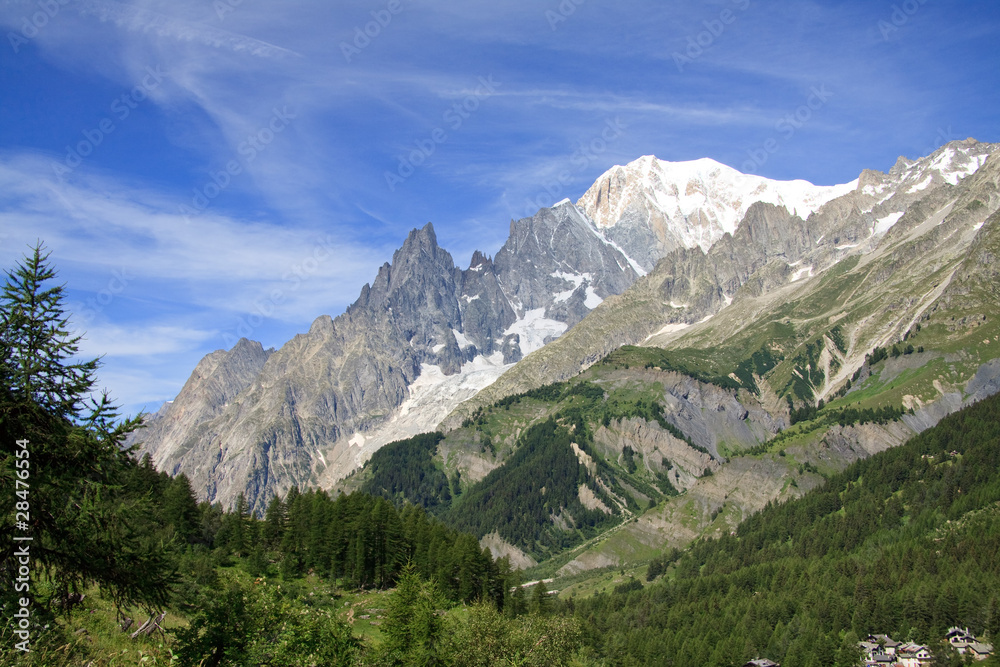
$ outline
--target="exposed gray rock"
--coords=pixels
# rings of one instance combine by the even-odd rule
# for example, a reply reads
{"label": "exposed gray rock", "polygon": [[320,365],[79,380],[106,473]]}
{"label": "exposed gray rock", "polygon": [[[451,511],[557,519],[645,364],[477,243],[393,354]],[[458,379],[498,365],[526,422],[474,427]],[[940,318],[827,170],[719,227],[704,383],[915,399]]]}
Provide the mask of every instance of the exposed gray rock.
{"label": "exposed gray rock", "polygon": [[646,376],[663,384],[665,390],[663,403],[665,418],[689,437],[695,444],[708,450],[717,459],[724,459],[723,454],[719,451],[720,445],[725,444],[734,451],[750,447],[771,438],[785,425],[783,419],[775,417],[765,410],[749,392],[726,390],[717,386],[700,382],[680,373],[647,371],[650,375]]}
{"label": "exposed gray rock", "polygon": [[996,359],[982,365],[979,369],[976,374],[967,384],[965,389],[966,395],[964,405],[968,405],[988,397],[1000,391],[1000,359]]}
{"label": "exposed gray rock", "polygon": [[713,459],[707,454],[696,450],[655,423],[638,418],[630,418],[625,420],[613,420],[609,426],[601,426],[594,432],[594,442],[599,451],[610,458],[617,459],[627,445],[640,454],[645,466],[656,473],[657,469],[667,470],[668,463],[671,467],[668,477],[675,488],[679,490],[688,490],[707,469],[716,470],[719,466],[718,461]]}
{"label": "exposed gray rock", "polygon": [[313,484],[320,472],[328,483],[343,477],[363,462],[351,449],[350,436],[375,430],[391,420],[425,365],[437,366],[445,376],[458,374],[468,361],[499,352],[506,365],[522,359],[525,340],[509,328],[529,310],[542,309],[545,318],[571,326],[603,298],[627,287],[637,276],[623,256],[597,235],[588,219],[571,205],[564,205],[512,224],[512,236],[495,261],[476,251],[468,270],[457,269],[449,253],[439,247],[431,223],[411,234],[342,316],[316,318],[308,333],[298,335],[277,351],[264,353],[259,344],[241,340],[230,352],[219,351],[205,357],[175,402],[142,435],[142,452],[149,452],[159,469],[186,474],[201,497],[231,507],[242,492],[254,511],[261,512],[273,494],[283,494],[294,485]]}
{"label": "exposed gray rock", "polygon": [[[908,314],[934,311],[934,300],[912,294],[913,285],[886,290],[887,280],[900,285],[902,275],[932,276],[969,252],[969,258],[942,289],[939,300],[960,299],[975,290],[996,292],[1000,271],[995,251],[975,232],[1000,206],[1000,152],[997,144],[982,144],[970,140],[950,143],[921,160],[902,160],[888,173],[864,171],[856,189],[823,204],[805,220],[782,206],[758,202],[749,206],[732,235],[724,232],[706,253],[700,245],[675,249],[660,258],[654,269],[617,297],[609,298],[566,334],[528,357],[451,415],[442,426],[451,428],[482,405],[536,386],[566,379],[625,344],[665,345],[681,338],[689,340],[699,324],[725,310],[741,313],[739,319],[721,318],[725,332],[714,326],[713,335],[724,337],[773,310],[786,299],[820,283],[812,280],[851,255],[859,256],[858,268],[868,271],[861,293],[881,302],[886,292],[897,296],[882,306],[893,314],[890,328],[869,326],[880,333],[859,354],[889,340],[897,340],[915,321]],[[580,202],[591,209],[608,188],[600,186]]]}
{"label": "exposed gray rock", "polygon": [[193,425],[208,421],[218,416],[240,393],[251,385],[274,350],[264,350],[260,343],[241,338],[231,350],[218,350],[208,355],[199,362],[181,391],[176,400],[164,404],[158,412],[146,421],[145,427],[131,434],[126,444],[132,445],[143,443],[140,451],[150,453],[155,466],[172,474],[180,472],[178,459],[168,456],[168,450],[153,447],[152,443],[184,439],[187,429]]}
{"label": "exposed gray rock", "polygon": [[497,274],[505,293],[521,314],[527,311],[542,308],[547,318],[563,322],[571,326],[580,320],[601,300],[624,291],[638,276],[624,255],[610,244],[598,233],[591,220],[574,205],[567,202],[552,208],[542,209],[534,216],[511,223],[510,236],[494,259]]}
{"label": "exposed gray rock", "polygon": [[[175,473],[184,471],[202,496],[229,506],[243,492],[254,510],[261,511],[272,495],[309,482],[320,454],[349,434],[378,424],[407,397],[409,385],[419,376],[421,364],[438,365],[445,374],[456,373],[471,353],[496,346],[494,332],[513,319],[510,307],[490,276],[477,282],[456,269],[449,253],[439,248],[431,224],[411,233],[390,262],[382,266],[372,284],[364,286],[358,300],[337,318],[319,317],[307,333],[296,336],[259,366],[249,369],[241,383],[228,386],[224,398],[195,391],[198,383],[189,383],[174,405],[202,405],[192,414],[173,407],[143,445],[161,467]],[[467,337],[476,349],[461,348],[455,334],[463,332],[462,284],[480,297],[472,301],[473,326]],[[212,353],[198,368],[211,367],[222,353]]]}
{"label": "exposed gray rock", "polygon": [[506,557],[513,568],[526,569],[537,565],[537,561],[524,552],[508,542],[502,539],[498,533],[494,532],[486,535],[479,541],[482,548],[490,550],[492,555],[495,559]]}

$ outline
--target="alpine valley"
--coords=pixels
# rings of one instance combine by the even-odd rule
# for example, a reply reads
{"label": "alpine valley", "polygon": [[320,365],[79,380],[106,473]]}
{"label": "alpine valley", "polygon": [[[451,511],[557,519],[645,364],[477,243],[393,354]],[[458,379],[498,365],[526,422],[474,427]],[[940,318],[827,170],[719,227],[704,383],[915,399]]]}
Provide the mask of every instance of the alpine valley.
{"label": "alpine valley", "polygon": [[887,173],[866,169],[854,182],[833,186],[767,180],[706,159],[671,163],[647,156],[607,171],[574,203],[567,200],[510,224],[510,237],[493,258],[476,251],[464,270],[439,246],[431,223],[413,231],[344,314],[318,317],[309,329],[274,351],[247,339],[203,358],[175,400],[165,405],[131,439],[159,470],[187,476],[199,497],[232,508],[241,496],[256,514],[292,489],[360,490],[423,507],[454,528],[473,533],[485,547],[542,577],[571,578],[591,569],[647,563],[702,536],[726,535],[767,504],[800,496],[855,461],[904,443],[950,414],[1000,389],[1000,146],[967,139],[915,160],[900,158]]}

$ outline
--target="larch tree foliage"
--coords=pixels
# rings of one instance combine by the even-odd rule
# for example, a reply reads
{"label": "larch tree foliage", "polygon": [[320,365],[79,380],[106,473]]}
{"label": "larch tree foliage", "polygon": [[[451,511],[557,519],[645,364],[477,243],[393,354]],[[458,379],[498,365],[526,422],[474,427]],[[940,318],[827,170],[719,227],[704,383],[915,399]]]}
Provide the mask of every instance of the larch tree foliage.
{"label": "larch tree foliage", "polygon": [[433,582],[422,581],[411,563],[407,563],[400,575],[396,590],[389,598],[386,616],[382,629],[384,639],[377,651],[374,662],[380,665],[421,665],[430,667],[445,664],[443,660],[445,632],[444,620],[437,612],[445,603]]}
{"label": "larch tree foliage", "polygon": [[189,479],[182,473],[168,482],[163,492],[162,503],[162,512],[164,520],[173,525],[177,538],[184,543],[196,543],[200,538],[199,511],[194,492]]}
{"label": "larch tree foliage", "polygon": [[[152,608],[164,605],[171,576],[168,559],[154,535],[156,529],[148,519],[151,499],[126,491],[126,485],[137,465],[124,447],[125,437],[141,425],[141,416],[119,420],[117,409],[106,394],[93,398],[99,360],[78,361],[80,337],[71,335],[70,321],[63,307],[64,286],[50,284],[56,275],[47,262],[48,254],[39,243],[15,270],[7,272],[0,302],[0,491],[4,508],[13,508],[18,499],[26,503],[28,519],[17,524],[14,512],[4,511],[0,523],[0,564],[10,582],[16,567],[14,534],[31,536],[32,597],[38,595],[40,580],[50,583],[51,597],[39,600],[43,606],[92,584],[98,584],[120,608],[137,604]],[[28,461],[27,489],[15,485],[23,466],[16,466],[18,441],[25,441]]]}

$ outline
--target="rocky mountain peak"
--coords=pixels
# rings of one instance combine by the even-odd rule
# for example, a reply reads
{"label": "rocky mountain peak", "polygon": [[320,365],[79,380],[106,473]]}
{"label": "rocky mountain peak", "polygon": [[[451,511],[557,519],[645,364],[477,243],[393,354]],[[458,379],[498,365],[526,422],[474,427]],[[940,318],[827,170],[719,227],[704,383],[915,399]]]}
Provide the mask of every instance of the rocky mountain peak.
{"label": "rocky mountain peak", "polygon": [[[603,237],[586,214],[569,201],[551,208],[541,210],[534,216],[511,223],[512,234],[493,260],[497,275],[518,315],[523,317],[531,311],[563,325],[559,332],[574,324],[606,297],[623,292],[639,275],[626,255]],[[529,351],[522,346],[524,354]]]}
{"label": "rocky mountain peak", "polygon": [[469,269],[471,270],[479,268],[492,268],[493,264],[492,259],[480,251],[475,249],[470,262]]}
{"label": "rocky mountain peak", "polygon": [[884,172],[872,169],[864,169],[859,177],[858,188],[862,189],[866,187],[880,184],[885,179],[886,175]]}
{"label": "rocky mountain peak", "polygon": [[408,235],[402,246],[394,253],[393,264],[399,262],[398,258],[402,257],[417,256],[421,254],[426,254],[434,258],[440,249],[437,243],[436,235],[432,223],[428,222],[423,228],[414,228]]}
{"label": "rocky mountain peak", "polygon": [[[778,182],[742,173],[708,159],[670,164],[649,156],[608,171],[576,204],[566,201],[511,224],[511,236],[493,259],[477,250],[466,270],[457,269],[449,253],[439,247],[432,224],[414,230],[343,315],[315,319],[308,334],[296,336],[275,353],[247,340],[205,356],[176,400],[140,435],[157,466],[174,474],[185,471],[203,497],[229,506],[243,492],[258,511],[273,493],[284,493],[291,485],[336,483],[387,442],[434,429],[453,409],[502,376],[505,388],[523,377],[575,371],[618,346],[680,331],[771,291],[810,279],[850,252],[860,252],[883,237],[910,206],[932,195],[944,199],[948,189],[985,164],[990,146],[955,141],[922,160],[900,162],[889,174],[868,170],[858,182],[822,188],[802,181]],[[604,300],[625,291],[643,275],[641,298]],[[651,313],[618,312],[641,302]],[[569,330],[564,343],[541,350]],[[970,230],[983,221],[969,218]],[[556,359],[569,346],[566,360]]]}
{"label": "rocky mountain peak", "polygon": [[865,170],[859,183],[859,191],[867,195],[881,197],[883,202],[890,196],[912,195],[919,198],[932,188],[942,185],[956,185],[963,179],[977,171],[995,150],[995,144],[985,144],[970,138],[945,144],[927,156],[912,160],[901,156],[887,173]]}
{"label": "rocky mountain peak", "polygon": [[[261,343],[242,338],[229,350],[217,350],[207,355],[201,360],[175,400],[165,405],[147,425],[130,436],[129,444],[144,443],[154,443],[184,437],[191,426],[211,420],[220,414],[237,396],[251,385],[276,350],[263,348]],[[176,472],[166,450],[155,447],[144,448],[152,454],[153,462],[162,470]]]}
{"label": "rocky mountain peak", "polygon": [[363,289],[358,302],[368,306],[380,306],[409,309],[421,300],[420,293],[432,286],[447,290],[454,288],[447,285],[454,280],[455,265],[450,254],[439,247],[432,225],[428,223],[423,228],[411,230],[402,246],[393,254],[392,264],[384,263],[370,289]]}
{"label": "rocky mountain peak", "polygon": [[[312,335],[330,335],[334,330],[334,326],[332,318],[328,315],[322,315],[314,320],[308,332]],[[366,283],[365,288],[369,287]]]}

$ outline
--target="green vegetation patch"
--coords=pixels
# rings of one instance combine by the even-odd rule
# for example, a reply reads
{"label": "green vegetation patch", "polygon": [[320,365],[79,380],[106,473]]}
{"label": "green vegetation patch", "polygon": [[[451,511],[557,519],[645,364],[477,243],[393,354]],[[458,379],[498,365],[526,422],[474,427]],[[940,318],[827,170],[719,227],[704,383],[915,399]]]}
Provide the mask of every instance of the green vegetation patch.
{"label": "green vegetation patch", "polygon": [[436,432],[418,435],[408,439],[389,443],[375,452],[366,466],[367,478],[360,487],[363,492],[373,495],[380,495],[400,505],[405,502],[419,505],[429,510],[449,505],[452,499],[448,477],[435,463],[437,448],[444,435]]}
{"label": "green vegetation patch", "polygon": [[[534,554],[563,549],[595,534],[619,519],[598,510],[587,509],[579,502],[578,487],[588,482],[588,471],[579,461],[570,444],[577,440],[567,427],[551,418],[530,428],[521,436],[517,450],[501,467],[491,472],[480,482],[470,487],[453,505],[446,517],[452,525],[481,537],[495,528],[502,538]],[[562,530],[553,524],[552,517],[561,517],[570,524],[571,530]],[[615,503],[605,496],[602,500],[611,508],[615,508]],[[605,493],[592,485],[592,489],[599,498]]]}
{"label": "green vegetation patch", "polygon": [[575,616],[587,625],[585,636],[601,638],[591,644],[597,657],[611,664],[656,665],[668,654],[676,667],[740,664],[761,655],[783,664],[856,664],[858,639],[877,632],[931,646],[941,664],[954,664],[941,640],[950,626],[967,627],[978,636],[1000,636],[1000,571],[994,556],[1000,549],[1000,401],[1000,394],[951,416],[904,445],[852,464],[797,500],[771,505],[743,522],[734,533],[695,542],[685,553],[672,552],[650,563],[653,577],[672,566],[673,579],[656,581],[641,590],[598,595],[575,603]]}

